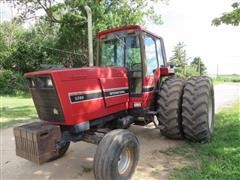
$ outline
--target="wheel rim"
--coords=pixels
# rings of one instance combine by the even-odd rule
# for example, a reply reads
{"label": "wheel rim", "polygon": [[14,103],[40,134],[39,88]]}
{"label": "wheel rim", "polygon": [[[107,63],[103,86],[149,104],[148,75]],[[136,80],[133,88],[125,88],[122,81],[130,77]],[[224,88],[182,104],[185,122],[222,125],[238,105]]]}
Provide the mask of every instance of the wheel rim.
{"label": "wheel rim", "polygon": [[120,155],[118,163],[118,171],[120,175],[123,175],[127,173],[130,168],[132,164],[133,160],[133,157],[132,152],[130,148],[127,147],[123,149]]}
{"label": "wheel rim", "polygon": [[213,129],[212,122],[213,124],[213,100],[212,96],[210,96],[208,104],[208,123],[210,132],[212,133]]}

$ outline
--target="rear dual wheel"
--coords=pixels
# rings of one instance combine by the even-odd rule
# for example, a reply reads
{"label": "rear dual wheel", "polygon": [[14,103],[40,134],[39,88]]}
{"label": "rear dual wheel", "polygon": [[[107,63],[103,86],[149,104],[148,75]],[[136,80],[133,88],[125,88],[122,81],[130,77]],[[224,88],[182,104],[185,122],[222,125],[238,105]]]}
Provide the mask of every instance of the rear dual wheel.
{"label": "rear dual wheel", "polygon": [[173,77],[168,79],[164,81],[160,89],[158,103],[158,117],[160,129],[161,132],[164,136],[175,139],[180,139],[183,137],[191,141],[198,142],[208,142],[210,139],[213,132],[214,126],[214,94],[212,82],[209,78],[204,76],[198,77],[191,77],[185,82],[179,78]]}
{"label": "rear dual wheel", "polygon": [[183,97],[182,112],[182,125],[185,138],[191,141],[196,142],[208,142],[210,139],[214,129],[214,94],[213,85],[210,79],[204,76],[194,77],[189,78],[185,84]]}
{"label": "rear dual wheel", "polygon": [[181,114],[182,94],[184,85],[184,81],[180,78],[175,77],[171,77],[167,79],[162,83],[159,93],[159,97],[157,103],[157,116],[159,123],[160,130],[163,135],[169,138],[176,139],[181,139],[183,134],[181,124]]}

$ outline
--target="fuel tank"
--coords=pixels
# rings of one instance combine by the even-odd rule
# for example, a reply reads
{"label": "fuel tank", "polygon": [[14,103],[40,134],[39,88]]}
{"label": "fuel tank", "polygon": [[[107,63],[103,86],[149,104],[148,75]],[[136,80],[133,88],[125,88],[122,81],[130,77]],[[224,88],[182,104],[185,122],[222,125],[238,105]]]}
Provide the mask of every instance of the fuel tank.
{"label": "fuel tank", "polygon": [[54,124],[73,125],[92,120],[115,113],[128,110],[129,90],[127,72],[125,68],[117,67],[88,67],[86,68],[63,69],[57,70],[53,70],[39,71],[25,74],[39,118],[42,120],[50,122]]}

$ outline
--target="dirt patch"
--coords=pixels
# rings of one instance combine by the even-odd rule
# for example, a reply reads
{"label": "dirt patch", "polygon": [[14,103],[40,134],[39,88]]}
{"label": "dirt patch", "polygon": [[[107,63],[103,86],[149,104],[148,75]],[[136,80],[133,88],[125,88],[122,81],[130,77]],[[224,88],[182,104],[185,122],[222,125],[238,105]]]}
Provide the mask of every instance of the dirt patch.
{"label": "dirt patch", "polygon": [[[2,140],[0,145],[1,149],[1,179],[7,180],[16,179],[57,179],[85,179],[87,180],[94,179],[92,167],[93,165],[93,157],[97,146],[83,142],[75,143],[71,143],[69,150],[63,158],[39,166],[33,163],[16,156],[15,153],[15,145],[12,128],[8,128],[6,129],[1,129],[1,136]],[[137,135],[140,143],[140,159],[135,173],[132,180],[137,180],[146,179],[151,180],[158,179],[169,179],[170,172],[176,167],[180,167],[184,164],[190,164],[185,158],[172,155],[168,155],[160,152],[185,142],[181,141],[176,141],[167,139],[159,134],[159,130],[155,128],[152,124],[145,127],[132,126],[129,130]]]}

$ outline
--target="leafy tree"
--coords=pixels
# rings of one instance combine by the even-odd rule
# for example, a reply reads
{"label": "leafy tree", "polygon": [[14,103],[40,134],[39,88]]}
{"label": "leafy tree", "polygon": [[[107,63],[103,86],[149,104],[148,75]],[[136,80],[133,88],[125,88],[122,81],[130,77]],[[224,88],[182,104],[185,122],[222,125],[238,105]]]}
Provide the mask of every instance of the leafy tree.
{"label": "leafy tree", "polygon": [[11,70],[15,72],[23,73],[40,69],[40,64],[42,64],[44,59],[44,55],[41,49],[40,43],[42,42],[38,41],[34,41],[34,36],[35,35],[30,32],[26,32],[21,36],[21,40],[15,45],[14,49],[10,55],[3,61],[3,68]]}
{"label": "leafy tree", "polygon": [[[87,43],[87,20],[84,6],[87,5],[92,8],[93,20],[93,34],[95,38],[96,33],[102,30],[125,25],[136,24],[145,24],[145,22],[153,22],[159,24],[161,23],[161,15],[153,10],[154,8],[154,3],[168,0],[151,0],[147,1],[141,0],[95,0],[91,1],[85,0],[65,0],[61,1],[53,0],[38,0],[34,1],[24,0],[18,0],[14,3],[19,10],[20,14],[17,20],[22,21],[34,18],[42,19],[42,21],[47,22],[50,26],[54,26],[58,31],[57,35],[54,40],[54,49],[60,49],[71,53],[59,53],[59,51],[51,51],[52,58],[57,59],[63,64],[68,67],[77,67],[87,65],[87,50],[88,52]],[[44,10],[46,15],[39,17],[37,15],[39,10]],[[96,42],[94,38],[94,52],[96,52]]]}
{"label": "leafy tree", "polygon": [[184,48],[185,46],[183,42],[179,42],[174,48],[173,51],[173,55],[170,59],[170,63],[176,67],[176,71],[175,72],[177,76],[184,77],[186,76],[186,69],[188,64],[186,51]]}
{"label": "leafy tree", "polygon": [[198,73],[198,75],[202,75],[206,74],[206,71],[207,69],[205,65],[201,59],[200,57],[195,57],[191,63],[191,65]]}
{"label": "leafy tree", "polygon": [[[186,51],[184,48],[185,48],[185,44],[183,42],[180,42],[174,47],[173,51],[173,55],[170,59],[170,64],[174,65],[176,69],[175,70],[175,74],[180,77],[184,78],[192,76],[197,76],[201,75],[206,74],[206,67],[200,57],[195,57],[191,63],[189,65],[188,59]],[[199,68],[200,66],[200,70]]]}
{"label": "leafy tree", "polygon": [[5,45],[6,48],[11,49],[14,45],[15,44],[18,42],[19,38],[19,37],[24,30],[23,29],[19,24],[10,22],[4,22],[0,24],[0,29],[1,39]]}
{"label": "leafy tree", "polygon": [[[91,0],[93,1],[85,0],[61,0],[63,1],[55,0],[36,0],[32,1],[26,0],[17,0],[13,1],[15,5],[18,9],[19,15],[18,20],[27,20],[33,18],[43,18],[38,15],[37,11],[44,10],[46,14],[46,20],[53,23],[58,23],[80,24],[84,24],[84,21],[86,21],[84,5],[87,5],[91,7],[93,12],[93,16],[97,16],[97,19],[93,18],[94,21],[104,22],[106,19],[107,21],[101,25],[105,26],[106,22],[107,23],[119,25],[119,22],[128,23],[133,20],[132,24],[133,23],[144,23],[144,19],[152,21],[157,24],[161,23],[161,18],[160,14],[154,11],[154,7],[155,3],[160,2],[168,2],[168,0],[147,0],[149,1],[141,0]],[[69,14],[68,19],[64,19],[63,14]],[[77,19],[80,21],[75,21]],[[131,16],[128,15],[131,14]]]}
{"label": "leafy tree", "polygon": [[2,23],[0,23],[0,68],[2,68],[2,63],[5,58],[8,57],[9,54],[11,54],[11,52],[14,46],[17,42],[19,40],[19,36],[23,31],[16,23],[4,22]]}
{"label": "leafy tree", "polygon": [[186,67],[186,75],[185,73],[184,77],[199,76],[199,72],[197,72],[195,68],[193,66],[189,65],[187,66]]}
{"label": "leafy tree", "polygon": [[218,26],[222,24],[232,25],[235,26],[239,26],[240,22],[240,1],[236,1],[238,2],[234,2],[232,5],[233,10],[230,12],[222,13],[224,14],[220,17],[213,19],[212,24]]}
{"label": "leafy tree", "polygon": [[[3,25],[0,28],[0,39],[1,44],[0,55],[0,67],[6,69],[16,72],[23,73],[34,70],[39,70],[40,66],[44,61],[48,61],[48,53],[44,47],[49,45],[46,43],[51,41],[54,38],[51,38],[51,33],[48,32],[49,36],[45,34],[42,28],[40,32],[38,25],[34,28],[28,30],[21,28],[21,24],[17,24],[9,22],[1,24]],[[13,37],[9,37],[9,33],[11,36]]]}
{"label": "leafy tree", "polygon": [[[37,0],[33,1],[25,0],[12,1],[19,10],[19,17],[14,20],[14,23],[9,23],[7,27],[13,30],[4,30],[4,34],[0,32],[0,46],[6,46],[7,50],[2,47],[0,51],[0,58],[1,67],[22,73],[34,70],[39,70],[41,63],[54,64],[61,64],[67,67],[78,67],[87,65],[88,61],[87,34],[87,26],[86,13],[84,8],[85,4],[91,7],[93,14],[93,26],[94,36],[95,38],[96,33],[102,30],[118,26],[133,24],[144,24],[144,22],[150,20],[156,23],[161,23],[161,16],[152,10],[153,3],[157,2],[157,0],[151,0],[147,1],[141,0],[133,0],[135,1],[125,0],[120,1],[116,0],[104,1],[95,0],[91,1],[83,0],[65,0],[61,1],[49,0]],[[30,29],[26,33],[25,31],[20,33],[17,38],[15,37],[18,33],[10,26],[17,23],[19,24],[24,21],[31,19],[32,18],[38,19],[37,23]],[[45,10],[45,15],[39,16],[38,10]],[[96,53],[96,41],[94,38],[94,47]],[[8,47],[8,43],[17,40]],[[126,16],[126,14],[131,14],[130,16]]]}
{"label": "leafy tree", "polygon": [[20,94],[28,92],[27,83],[25,79],[23,78],[22,74],[16,73],[9,70],[0,70],[0,95],[5,94],[11,95],[14,94]]}
{"label": "leafy tree", "polygon": [[3,59],[4,60],[9,53],[8,52],[7,44],[6,43],[4,39],[4,35],[0,30],[0,69],[4,68],[2,66]]}

